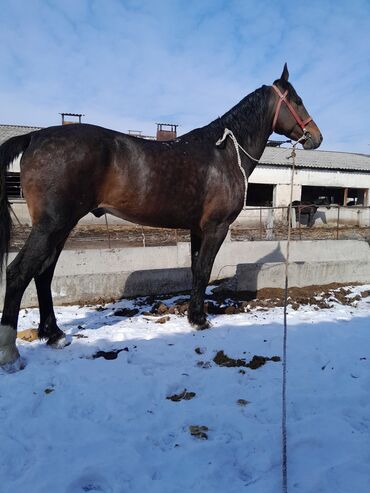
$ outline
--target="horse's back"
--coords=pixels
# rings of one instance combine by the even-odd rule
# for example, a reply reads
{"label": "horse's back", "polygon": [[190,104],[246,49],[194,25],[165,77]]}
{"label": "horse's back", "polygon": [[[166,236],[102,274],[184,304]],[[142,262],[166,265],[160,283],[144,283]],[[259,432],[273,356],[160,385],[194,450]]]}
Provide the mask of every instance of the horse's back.
{"label": "horse's back", "polygon": [[239,206],[235,192],[234,175],[240,176],[237,167],[228,174],[228,170],[215,157],[219,151],[214,146],[195,140],[179,139],[165,142],[149,141],[97,126],[85,124],[75,124],[46,128],[34,134],[21,162],[21,184],[34,223],[44,215],[54,214],[56,209],[66,217],[79,218],[96,208],[100,208],[130,221],[148,225],[191,229],[210,220],[222,221],[226,218],[236,216]]}

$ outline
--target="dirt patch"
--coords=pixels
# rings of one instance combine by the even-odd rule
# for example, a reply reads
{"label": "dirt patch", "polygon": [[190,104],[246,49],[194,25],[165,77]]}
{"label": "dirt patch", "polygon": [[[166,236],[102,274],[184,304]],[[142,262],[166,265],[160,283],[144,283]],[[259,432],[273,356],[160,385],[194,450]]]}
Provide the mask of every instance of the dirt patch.
{"label": "dirt patch", "polygon": [[113,360],[117,359],[119,353],[123,351],[129,352],[127,351],[129,351],[128,347],[124,347],[126,348],[108,351],[104,351],[100,350],[96,352],[96,353],[92,355],[92,359],[103,358],[107,360]]}
{"label": "dirt patch", "polygon": [[78,339],[88,338],[89,337],[85,335],[80,333],[75,333],[77,334],[73,334],[72,337],[74,337]]}
{"label": "dirt patch", "polygon": [[196,395],[196,393],[194,392],[188,392],[187,389],[184,389],[181,393],[177,394],[174,394],[165,398],[168,400],[170,400],[174,402],[178,402],[182,400],[189,400],[193,399]]}
{"label": "dirt patch", "polygon": [[17,334],[17,338],[20,339],[21,339],[27,342],[32,342],[36,340],[38,340],[38,330],[36,329],[30,328],[32,329],[27,329],[22,331],[18,331]]}
{"label": "dirt patch", "polygon": [[[302,305],[309,305],[313,306],[317,309],[327,309],[332,307],[334,302],[350,306],[356,306],[359,300],[370,295],[370,292],[364,290],[361,294],[354,296],[349,288],[336,283],[332,283],[324,286],[293,287],[288,289],[288,303],[292,308],[296,310]],[[284,290],[279,288],[265,288],[253,292],[247,291],[235,293],[228,291],[219,291],[215,297],[217,301],[228,300],[232,307],[232,311],[246,311],[253,310],[265,311],[271,308],[284,306]],[[220,310],[227,314],[228,310]]]}
{"label": "dirt patch", "polygon": [[158,319],[157,319],[155,323],[159,324],[163,324],[167,323],[170,319],[170,316],[164,316],[162,317]]}
{"label": "dirt patch", "polygon": [[[255,292],[237,292],[226,290],[220,290],[207,296],[204,306],[205,312],[211,315],[231,315],[248,312],[252,310],[262,311],[266,311],[271,308],[284,306],[284,290],[279,288],[265,288]],[[331,308],[335,302],[343,305],[354,306],[363,298],[370,296],[370,291],[363,291],[361,294],[353,295],[348,287],[344,287],[339,284],[333,283],[324,286],[311,286],[300,288],[295,287],[289,288],[288,295],[288,305],[296,311],[301,305],[312,305],[316,310]],[[171,315],[187,316],[189,302],[188,299],[181,298],[171,305],[164,301],[156,301],[151,297],[144,300],[139,300],[137,306],[154,303],[149,311],[142,311],[142,315],[161,317]]]}
{"label": "dirt patch", "polygon": [[279,356],[267,357],[256,355],[254,355],[252,359],[248,362],[244,359],[235,359],[228,356],[222,350],[217,352],[217,353],[213,360],[218,366],[229,367],[247,367],[253,370],[259,368],[265,364],[268,361],[278,362],[282,359]]}
{"label": "dirt patch", "polygon": [[189,431],[191,435],[199,439],[203,439],[207,440],[208,439],[208,435],[206,432],[210,431],[209,430],[207,426],[201,425],[190,425],[189,427]]}
{"label": "dirt patch", "polygon": [[250,403],[250,401],[243,399],[239,399],[235,402],[240,406],[245,406]]}
{"label": "dirt patch", "polygon": [[[248,312],[252,310],[259,311],[267,311],[273,307],[284,307],[284,290],[279,288],[265,288],[255,292],[237,292],[219,289],[205,298],[204,311],[210,315],[231,315]],[[370,296],[370,291],[364,291],[354,296],[350,289],[339,284],[333,283],[324,286],[310,286],[301,288],[293,287],[288,290],[288,304],[292,309],[297,310],[304,305],[310,305],[316,310],[331,308],[336,303],[355,307],[360,299]],[[137,301],[136,306],[152,304],[150,310],[141,311],[143,315],[163,318],[170,315],[186,316],[188,310],[190,293],[182,293],[182,295],[188,294],[188,298],[182,297],[172,304],[165,301],[168,297],[162,296],[160,302],[151,296]],[[164,323],[169,319],[162,320],[157,323]]]}
{"label": "dirt patch", "polygon": [[235,359],[231,358],[224,353],[224,351],[220,350],[222,351],[218,351],[216,355],[213,359],[213,360],[218,366],[229,367],[246,367],[247,365],[245,359]]}
{"label": "dirt patch", "polygon": [[196,364],[197,367],[205,369],[208,369],[212,367],[212,365],[210,361],[198,361]]}
{"label": "dirt patch", "polygon": [[139,309],[133,308],[135,309],[123,308],[119,308],[113,312],[113,316],[122,317],[132,317],[138,314],[139,313]]}

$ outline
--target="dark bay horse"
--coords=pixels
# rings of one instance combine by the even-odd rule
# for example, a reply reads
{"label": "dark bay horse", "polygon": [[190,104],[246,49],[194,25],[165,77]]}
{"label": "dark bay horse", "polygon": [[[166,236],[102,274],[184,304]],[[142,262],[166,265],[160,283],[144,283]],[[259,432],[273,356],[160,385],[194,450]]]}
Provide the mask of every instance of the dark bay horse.
{"label": "dark bay horse", "polygon": [[[315,199],[309,202],[307,201],[299,201],[297,200],[292,202],[292,207],[295,209],[296,219],[299,223],[302,217],[307,218],[307,227],[310,228],[314,225],[315,221],[314,217],[318,210],[320,206],[326,206],[327,209],[330,209],[330,204],[329,200],[325,198],[326,199]],[[288,221],[289,219],[289,208],[288,210]]]}
{"label": "dark bay horse", "polygon": [[[58,327],[52,304],[51,284],[56,263],[71,230],[84,215],[91,211],[98,215],[107,212],[136,223],[157,227],[190,229],[193,283],[188,315],[189,323],[200,329],[208,327],[204,306],[204,295],[215,257],[227,233],[229,226],[236,218],[243,207],[244,195],[244,182],[233,141],[228,137],[221,146],[215,146],[226,128],[230,129],[241,146],[254,158],[260,159],[272,130],[295,141],[304,136],[304,149],[316,149],[323,140],[320,131],[308,114],[300,98],[288,80],[288,70],[286,64],[281,77],[271,86],[263,86],[247,96],[228,112],[203,128],[196,129],[174,140],[165,142],[149,141],[97,126],[84,124],[51,127],[10,139],[0,147],[0,264],[7,252],[11,227],[10,211],[5,189],[6,167],[21,153],[21,186],[31,215],[33,227],[25,245],[7,268],[5,301],[0,326],[0,365],[9,369],[16,368],[19,361],[19,354],[15,343],[19,310],[22,296],[30,281],[34,278],[37,290],[40,313],[39,336],[56,348],[65,345],[65,335]],[[251,175],[256,163],[243,153],[241,163],[247,176]]]}

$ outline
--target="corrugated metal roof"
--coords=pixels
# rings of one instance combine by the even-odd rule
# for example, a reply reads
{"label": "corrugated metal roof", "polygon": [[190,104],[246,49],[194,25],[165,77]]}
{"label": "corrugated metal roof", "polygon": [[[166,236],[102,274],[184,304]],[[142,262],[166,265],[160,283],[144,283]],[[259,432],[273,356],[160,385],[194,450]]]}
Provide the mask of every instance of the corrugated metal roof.
{"label": "corrugated metal roof", "polygon": [[42,127],[25,126],[17,125],[10,125],[0,124],[0,145],[7,140],[12,137],[20,135],[23,135],[36,130],[40,130]]}
{"label": "corrugated metal roof", "polygon": [[[296,149],[296,167],[304,168],[329,169],[370,172],[370,155],[342,152],[328,151],[310,150]],[[293,160],[288,159],[291,154],[291,149],[287,148],[278,148],[266,147],[259,164],[278,166],[289,166]]]}

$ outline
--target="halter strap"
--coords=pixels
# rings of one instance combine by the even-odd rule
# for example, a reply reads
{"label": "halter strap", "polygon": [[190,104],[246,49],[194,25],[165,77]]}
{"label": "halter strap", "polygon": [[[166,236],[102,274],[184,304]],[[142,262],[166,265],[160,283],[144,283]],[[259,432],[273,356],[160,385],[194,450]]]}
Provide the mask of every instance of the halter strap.
{"label": "halter strap", "polygon": [[283,101],[287,106],[291,113],[294,118],[303,131],[304,133],[306,130],[306,125],[313,120],[310,116],[305,120],[303,122],[291,104],[286,98],[288,93],[288,89],[282,94],[278,87],[274,85],[271,86],[277,94],[279,98],[277,104],[273,120],[272,129],[274,131]]}

